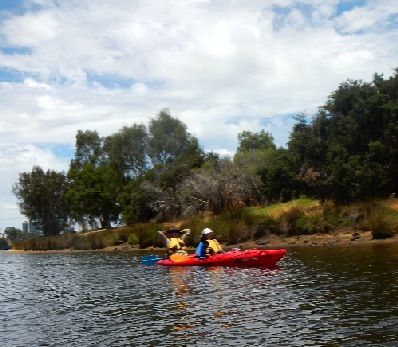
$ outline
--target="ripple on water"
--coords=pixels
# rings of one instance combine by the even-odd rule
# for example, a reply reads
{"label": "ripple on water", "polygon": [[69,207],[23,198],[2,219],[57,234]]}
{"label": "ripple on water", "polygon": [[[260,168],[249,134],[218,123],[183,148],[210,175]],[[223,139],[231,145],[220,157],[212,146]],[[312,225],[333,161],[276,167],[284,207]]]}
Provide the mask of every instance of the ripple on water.
{"label": "ripple on water", "polygon": [[0,298],[2,330],[0,346],[147,346],[321,346],[393,346],[397,332],[397,249],[383,249],[381,254],[372,249],[355,250],[342,248],[308,248],[291,248],[278,268],[227,268],[209,267],[170,268],[140,265],[140,253],[93,253],[0,255],[0,289],[3,294]]}

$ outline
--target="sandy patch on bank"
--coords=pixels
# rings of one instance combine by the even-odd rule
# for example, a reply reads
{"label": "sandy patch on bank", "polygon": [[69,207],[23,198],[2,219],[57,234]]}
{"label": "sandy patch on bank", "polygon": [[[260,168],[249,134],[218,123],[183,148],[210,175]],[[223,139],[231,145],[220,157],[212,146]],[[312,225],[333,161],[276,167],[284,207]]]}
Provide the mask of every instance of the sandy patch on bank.
{"label": "sandy patch on bank", "polygon": [[304,235],[289,237],[281,237],[273,235],[254,241],[250,241],[239,244],[244,248],[282,248],[288,246],[319,246],[342,245],[355,245],[367,243],[398,243],[398,235],[394,235],[393,237],[386,239],[373,239],[371,231],[351,232],[353,231],[341,231],[331,234],[320,234]]}

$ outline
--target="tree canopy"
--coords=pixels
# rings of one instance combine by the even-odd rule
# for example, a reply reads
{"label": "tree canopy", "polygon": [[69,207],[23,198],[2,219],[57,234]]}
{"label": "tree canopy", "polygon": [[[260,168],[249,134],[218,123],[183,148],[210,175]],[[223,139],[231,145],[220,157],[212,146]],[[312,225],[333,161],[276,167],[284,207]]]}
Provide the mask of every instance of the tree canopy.
{"label": "tree canopy", "polygon": [[19,205],[21,213],[31,220],[35,221],[39,221],[42,226],[44,235],[56,235],[67,225],[68,215],[65,196],[68,188],[68,184],[64,173],[51,170],[44,172],[42,168],[38,166],[34,166],[31,172],[20,173],[18,182],[14,184],[12,190],[19,201]]}

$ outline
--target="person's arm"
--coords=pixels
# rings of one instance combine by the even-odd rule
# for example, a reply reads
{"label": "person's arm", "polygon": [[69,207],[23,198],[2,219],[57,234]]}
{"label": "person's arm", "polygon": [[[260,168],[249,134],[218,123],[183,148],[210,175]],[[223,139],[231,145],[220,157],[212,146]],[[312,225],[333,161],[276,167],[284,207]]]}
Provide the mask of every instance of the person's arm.
{"label": "person's arm", "polygon": [[168,239],[164,233],[164,231],[160,231],[162,230],[158,231],[158,236],[160,241],[163,245],[164,247],[168,248],[170,240]]}
{"label": "person's arm", "polygon": [[196,253],[200,259],[204,259],[205,258],[206,250],[204,242],[200,242],[197,248]]}
{"label": "person's arm", "polygon": [[183,233],[182,234],[181,238],[184,243],[185,243],[185,242],[187,238],[190,233],[190,229],[184,229],[180,231]]}

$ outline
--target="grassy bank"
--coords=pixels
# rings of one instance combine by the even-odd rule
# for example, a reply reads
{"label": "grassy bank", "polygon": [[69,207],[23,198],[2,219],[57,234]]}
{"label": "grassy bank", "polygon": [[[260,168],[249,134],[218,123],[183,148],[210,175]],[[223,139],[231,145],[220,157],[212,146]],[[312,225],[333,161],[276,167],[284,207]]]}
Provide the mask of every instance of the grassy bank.
{"label": "grassy bank", "polygon": [[335,236],[340,233],[351,236],[355,239],[359,233],[368,232],[369,237],[373,239],[386,239],[395,235],[398,231],[398,200],[392,198],[336,208],[330,201],[323,204],[316,200],[303,198],[286,203],[281,203],[266,207],[257,207],[236,209],[216,216],[205,214],[183,221],[177,221],[170,223],[148,223],[76,234],[54,237],[40,237],[13,245],[13,250],[32,250],[39,251],[68,249],[73,250],[95,250],[115,247],[128,249],[132,247],[143,249],[150,247],[160,247],[156,230],[164,230],[174,225],[180,228],[191,228],[191,233],[187,241],[188,246],[195,247],[200,240],[200,232],[203,228],[208,227],[214,230],[218,240],[227,246],[251,242],[258,245],[267,245],[267,240],[277,237],[281,239],[309,239],[322,236]]}

